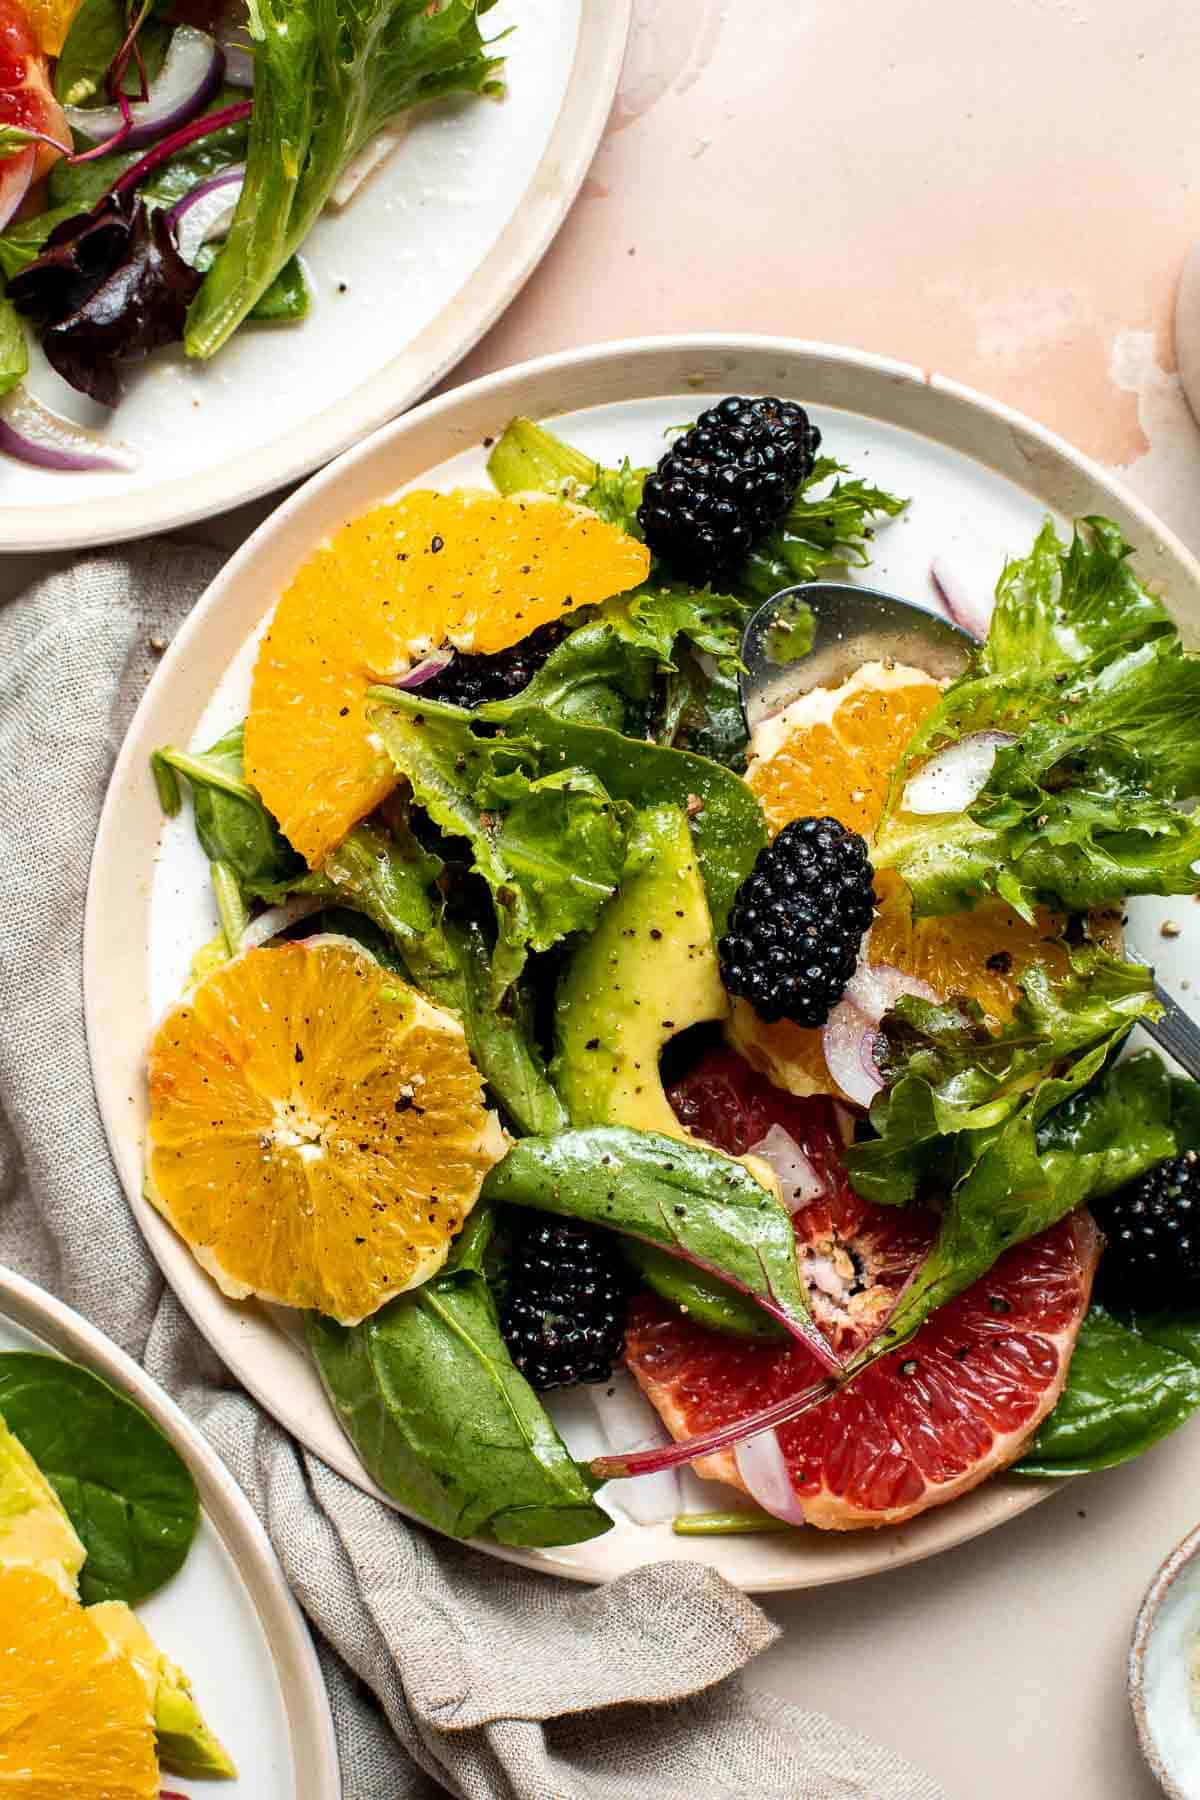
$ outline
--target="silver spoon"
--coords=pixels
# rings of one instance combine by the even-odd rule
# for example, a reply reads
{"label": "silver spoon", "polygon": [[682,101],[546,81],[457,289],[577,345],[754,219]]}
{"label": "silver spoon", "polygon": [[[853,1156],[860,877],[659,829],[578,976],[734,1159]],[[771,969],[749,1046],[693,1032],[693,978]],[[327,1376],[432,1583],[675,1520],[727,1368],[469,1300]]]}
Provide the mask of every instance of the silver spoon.
{"label": "silver spoon", "polygon": [[[936,613],[878,590],[839,582],[812,582],[781,590],[756,610],[745,628],[741,648],[740,698],[748,729],[752,731],[760,722],[816,687],[835,687],[869,661],[890,661],[924,670],[939,679],[953,679],[963,671],[975,640],[966,631]],[[1200,1081],[1200,1027],[1154,979],[1153,988],[1163,1013],[1157,1021],[1140,1021],[1149,1036],[1192,1077]],[[806,606],[812,619],[812,641],[805,654],[788,660],[787,642],[796,638],[797,615]],[[1126,936],[1124,950],[1129,960],[1153,968]]]}

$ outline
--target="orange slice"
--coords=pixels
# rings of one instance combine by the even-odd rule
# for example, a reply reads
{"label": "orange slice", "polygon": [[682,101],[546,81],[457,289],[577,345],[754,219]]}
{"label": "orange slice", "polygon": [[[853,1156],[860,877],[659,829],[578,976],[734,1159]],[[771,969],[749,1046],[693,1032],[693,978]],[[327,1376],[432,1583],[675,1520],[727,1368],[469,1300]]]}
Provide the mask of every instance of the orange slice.
{"label": "orange slice", "polygon": [[[835,690],[815,690],[756,728],[746,779],[759,797],[772,832],[796,817],[829,815],[870,839],[881,815],[890,776],[913,732],[940,697],[941,686],[924,671],[876,662],[864,665]],[[1010,1018],[1020,994],[1015,979],[1034,959],[1065,967],[1065,952],[1046,940],[1054,936],[1054,919],[1047,913],[1032,927],[1003,905],[981,907],[970,913],[913,921],[907,887],[894,871],[882,871],[874,880],[879,904],[871,935],[871,960],[891,964],[928,982],[941,996],[967,995],[997,1022]],[[819,1033],[786,1021],[764,1024],[744,1000],[736,1000],[726,1029],[732,1043],[755,1068],[792,1093],[838,1092],[826,1067]]]}
{"label": "orange slice", "polygon": [[496,1119],[484,1106],[481,1078],[469,1059],[461,1024],[345,939],[326,936],[251,950],[213,972],[167,1014],[150,1044],[148,1194],[226,1294],[318,1310],[348,1325],[436,1273],[506,1141]]}
{"label": "orange slice", "polygon": [[22,9],[27,17],[40,49],[45,56],[57,56],[62,50],[68,31],[81,4],[81,0],[22,0]]}
{"label": "orange slice", "polygon": [[258,654],[245,733],[246,774],[296,849],[314,866],[395,786],[396,772],[366,723],[364,696],[370,684],[394,680],[430,650],[447,643],[467,652],[492,653],[508,648],[548,621],[639,585],[650,566],[646,548],[586,510],[545,499],[510,499],[460,492],[414,492],[349,523],[307,561],[282,597]]}
{"label": "orange slice", "polygon": [[76,1599],[64,1593],[48,1573],[34,1568],[0,1567],[0,1793],[19,1795],[25,1800],[158,1800],[159,1776],[153,1719],[146,1688],[130,1663],[110,1648],[103,1633]]}

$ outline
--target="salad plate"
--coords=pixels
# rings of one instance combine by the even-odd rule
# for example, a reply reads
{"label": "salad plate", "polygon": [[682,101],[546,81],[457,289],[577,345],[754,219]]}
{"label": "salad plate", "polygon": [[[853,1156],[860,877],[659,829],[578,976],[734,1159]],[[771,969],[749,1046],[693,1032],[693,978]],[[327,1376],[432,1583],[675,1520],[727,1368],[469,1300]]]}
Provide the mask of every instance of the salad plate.
{"label": "salad plate", "polygon": [[[515,415],[540,420],[603,466],[656,462],[668,433],[725,393],[776,393],[803,403],[831,453],[883,490],[910,498],[904,512],[880,525],[870,545],[869,584],[935,608],[934,564],[945,582],[990,592],[1009,554],[1024,554],[1048,513],[1060,528],[1079,515],[1104,514],[1134,546],[1139,575],[1161,593],[1193,642],[1200,624],[1200,565],[1129,494],[1069,446],[1007,409],[924,371],[852,351],[785,340],[722,336],[636,341],[545,359],[438,398],[354,449],[285,502],[231,561],[181,630],[143,700],[116,765],[97,840],[88,901],[84,966],[88,1025],[96,1090],[119,1172],[148,1241],[188,1312],[255,1397],[325,1461],[368,1488],[373,1485],[337,1423],[294,1321],[284,1310],[226,1300],[143,1193],[146,1043],[156,1023],[184,986],[193,954],[216,930],[205,861],[185,814],[164,824],[148,761],[163,743],[207,746],[244,716],[258,644],[269,613],[302,564],[347,521],[408,488],[486,487],[488,449]],[[491,1552],[582,1581],[602,1580],[665,1556],[707,1561],[749,1591],[803,1587],[876,1573],[939,1552],[1004,1522],[1053,1491],[1055,1483],[999,1475],[953,1503],[881,1532],[677,1536],[668,1521],[638,1523],[614,1483],[607,1497],[615,1528],[589,1542],[537,1550],[485,1543]],[[1139,941],[1154,941],[1160,979],[1188,1003],[1187,971],[1194,954],[1187,929],[1158,939],[1158,926],[1183,904],[1143,898],[1129,907]],[[550,1408],[576,1457],[604,1448],[594,1415],[574,1390]],[[715,1509],[723,1492],[687,1476],[684,1511]]]}
{"label": "salad plate", "polygon": [[31,334],[29,390],[35,399],[134,451],[138,465],[130,470],[62,472],[4,458],[0,549],[58,550],[143,536],[207,518],[300,478],[402,410],[430,389],[480,338],[531,275],[567,214],[601,137],[617,86],[632,0],[497,0],[484,21],[487,40],[503,37],[505,97],[440,100],[412,115],[401,142],[340,212],[326,211],[307,237],[300,255],[312,302],[308,316],[291,325],[248,325],[207,362],[186,358],[178,343],[154,353],[127,381],[124,396],[111,416],[71,388],[49,367]]}
{"label": "salad plate", "polygon": [[[337,1800],[341,1790],[331,1713],[310,1635],[265,1534],[245,1496],[219,1458],[171,1399],[122,1351],[70,1308],[15,1273],[0,1267],[0,1351],[49,1354],[82,1366],[138,1405],[182,1456],[197,1484],[201,1510],[199,1527],[183,1567],[158,1591],[137,1605],[137,1616],[166,1655],[186,1668],[198,1699],[238,1768],[237,1779],[219,1784],[232,1800],[243,1791],[259,1800]],[[171,1774],[165,1785],[189,1796],[215,1792],[213,1783]]]}

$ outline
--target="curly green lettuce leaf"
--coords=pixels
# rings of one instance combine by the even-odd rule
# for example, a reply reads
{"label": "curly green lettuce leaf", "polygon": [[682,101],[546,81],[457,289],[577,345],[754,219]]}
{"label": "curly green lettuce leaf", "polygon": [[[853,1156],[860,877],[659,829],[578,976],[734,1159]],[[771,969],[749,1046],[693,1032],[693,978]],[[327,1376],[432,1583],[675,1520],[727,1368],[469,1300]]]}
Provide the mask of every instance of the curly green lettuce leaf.
{"label": "curly green lettuce leaf", "polygon": [[249,33],[255,56],[254,107],[248,133],[246,177],[235,217],[223,247],[190,309],[185,340],[188,355],[205,358],[214,354],[249,313],[306,238],[348,162],[384,124],[412,106],[444,95],[497,93],[502,62],[489,55],[479,27],[479,15],[488,9],[488,0],[443,0],[437,7],[420,0],[249,0]]}
{"label": "curly green lettuce leaf", "polygon": [[869,547],[879,520],[898,516],[909,502],[851,474],[845,465],[830,457],[817,458],[811,473],[801,485],[785,517],[750,554],[735,583],[738,594],[756,602],[767,599],[782,588],[812,579],[831,570],[867,567],[871,561]]}
{"label": "curly green lettuce leaf", "polygon": [[0,396],[8,394],[20,384],[28,370],[28,351],[23,322],[12,303],[4,294],[0,286]]}
{"label": "curly green lettuce leaf", "polygon": [[[624,851],[624,821],[632,807],[666,802],[687,809],[714,928],[722,931],[733,897],[767,838],[760,803],[741,780],[706,759],[626,737],[614,730],[569,719],[520,697],[467,710],[428,701],[399,689],[372,688],[373,722],[399,771],[411,781],[417,799],[444,832],[469,839],[497,903],[497,962],[507,968],[528,916],[495,862],[504,857],[507,813],[536,781],[553,784],[541,791],[557,796],[539,831],[541,856],[512,870],[518,883],[542,882],[538,906],[551,912],[547,922],[585,930],[620,876]],[[621,825],[603,846],[603,856],[578,865],[566,841],[570,814],[601,806],[601,795]]]}
{"label": "curly green lettuce leaf", "polygon": [[616,802],[592,769],[549,755],[544,745],[520,728],[521,713],[514,715],[514,728],[486,737],[473,730],[473,714],[396,690],[374,689],[371,720],[398,772],[409,782],[416,800],[442,832],[470,843],[473,868],[491,890],[498,932],[493,963],[494,1001],[499,1002],[518,978],[530,952],[548,950],[570,933],[589,929],[618,884],[624,859],[627,809]]}
{"label": "curly green lettuce leaf", "polygon": [[[964,910],[998,895],[1031,921],[1039,903],[1080,911],[1120,903],[1130,894],[1192,892],[1200,888],[1200,819],[1186,808],[1200,793],[1200,656],[1187,653],[1164,606],[1139,583],[1128,562],[1132,550],[1113,523],[1094,517],[1079,521],[1067,546],[1047,521],[1029,557],[1005,568],[987,642],[917,730],[893,778],[872,855],[876,868],[896,867],[909,886],[918,916]],[[935,816],[907,814],[903,803],[908,780],[931,756],[983,729],[1010,733],[1015,741],[998,749],[986,785],[963,811]]]}
{"label": "curly green lettuce leaf", "polygon": [[[911,1335],[930,1313],[984,1275],[1006,1249],[1049,1228],[1110,1180],[1127,1179],[1132,1165],[1120,1155],[1122,1096],[1102,1114],[1110,1142],[1096,1123],[1085,1156],[1070,1140],[1070,1112],[1056,1114],[1103,1071],[1135,1022],[1158,1012],[1148,971],[1089,947],[1072,952],[1070,972],[1056,980],[1039,964],[1022,976],[1024,996],[1011,1023],[999,1033],[988,1032],[976,1007],[943,1007],[907,998],[883,1023],[890,1085],[871,1107],[876,1138],[846,1150],[848,1178],[859,1193],[881,1204],[906,1204],[918,1195],[939,1209],[935,1242],[889,1319],[886,1337],[867,1351],[868,1360]],[[1064,1135],[1043,1124],[1055,1113]]]}

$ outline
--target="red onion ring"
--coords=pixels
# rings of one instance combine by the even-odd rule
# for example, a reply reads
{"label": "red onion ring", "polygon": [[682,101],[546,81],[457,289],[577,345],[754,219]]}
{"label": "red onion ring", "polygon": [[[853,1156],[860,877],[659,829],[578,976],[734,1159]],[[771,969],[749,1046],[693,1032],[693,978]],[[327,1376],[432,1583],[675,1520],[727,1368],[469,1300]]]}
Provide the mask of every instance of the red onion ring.
{"label": "red onion ring", "polygon": [[0,158],[0,230],[4,229],[24,199],[31,183],[36,156],[36,148],[32,145],[14,154]]}
{"label": "red onion ring", "polygon": [[111,443],[84,427],[51,411],[19,386],[0,403],[0,451],[18,460],[46,470],[63,471],[130,471],[138,466],[138,456],[125,446]]}
{"label": "red onion ring", "polygon": [[189,26],[180,26],[174,31],[161,71],[149,88],[148,98],[88,109],[67,105],[63,110],[74,132],[108,149],[108,140],[119,136],[123,148],[130,149],[146,146],[194,117],[220,87],[225,65],[225,55],[209,35]]}
{"label": "red onion ring", "polygon": [[867,1049],[873,1043],[879,1020],[869,1018],[850,998],[844,998],[833,1010],[822,1032],[822,1052],[830,1074],[843,1094],[857,1105],[867,1109],[885,1084],[872,1059],[868,1062]]}
{"label": "red onion ring", "polygon": [[711,1431],[688,1438],[662,1448],[598,1457],[589,1464],[593,1476],[602,1481],[655,1473],[663,1469],[677,1467],[728,1448],[797,1417],[823,1403],[845,1384],[845,1373],[835,1377],[827,1377],[741,1420],[732,1421]]}
{"label": "red onion ring", "polygon": [[390,684],[397,688],[407,690],[418,688],[436,677],[453,661],[455,653],[452,647],[444,646],[430,652],[414,665],[403,675],[394,679]]}
{"label": "red onion ring", "polygon": [[198,183],[170,209],[169,218],[174,228],[177,248],[185,261],[192,263],[201,246],[211,238],[225,235],[237,206],[245,176],[245,165],[239,162]]}
{"label": "red onion ring", "polygon": [[970,578],[949,559],[938,557],[931,564],[931,577],[953,621],[979,641],[986,640],[995,603],[994,596],[983,592],[976,578]]}
{"label": "red onion ring", "polygon": [[735,1445],[734,1453],[738,1471],[744,1484],[753,1497],[764,1510],[795,1526],[803,1526],[806,1522],[797,1497],[776,1431],[772,1429],[740,1441]]}
{"label": "red onion ring", "polygon": [[1017,742],[1015,734],[994,730],[987,730],[968,735],[931,758],[909,779],[901,798],[901,811],[920,816],[934,816],[965,811],[986,787],[994,765],[997,750]]}
{"label": "red onion ring", "polygon": [[825,1184],[807,1155],[786,1129],[774,1123],[765,1136],[749,1148],[746,1154],[755,1156],[766,1162],[779,1180],[782,1201],[789,1214],[794,1214],[807,1204],[825,1193]]}
{"label": "red onion ring", "polygon": [[238,942],[239,953],[266,943],[305,918],[326,908],[329,903],[327,899],[311,895],[294,895],[282,904],[264,911],[248,923]]}

